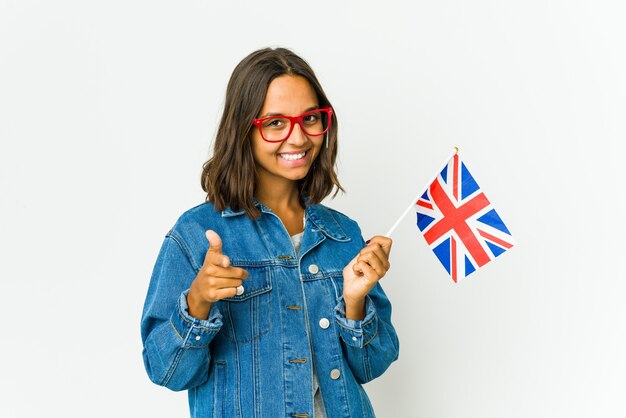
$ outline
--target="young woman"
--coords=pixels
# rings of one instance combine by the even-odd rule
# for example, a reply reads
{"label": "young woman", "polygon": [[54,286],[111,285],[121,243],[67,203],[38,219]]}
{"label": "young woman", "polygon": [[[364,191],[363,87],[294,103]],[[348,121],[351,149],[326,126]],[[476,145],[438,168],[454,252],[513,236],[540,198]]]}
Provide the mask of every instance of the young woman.
{"label": "young woman", "polygon": [[166,236],[155,265],[145,303],[141,325],[145,366],[151,381],[174,390],[188,390],[192,418],[223,417],[374,417],[373,409],[361,385],[381,375],[398,356],[398,338],[391,323],[391,305],[378,282],[388,270],[391,240],[379,235],[364,243],[358,225],[346,216],[319,203],[335,189],[342,190],[334,170],[337,148],[337,117],[310,66],[290,50],[278,48],[255,51],[238,64],[229,81],[223,115],[217,132],[213,157],[203,166],[202,183],[208,201],[184,213]]}

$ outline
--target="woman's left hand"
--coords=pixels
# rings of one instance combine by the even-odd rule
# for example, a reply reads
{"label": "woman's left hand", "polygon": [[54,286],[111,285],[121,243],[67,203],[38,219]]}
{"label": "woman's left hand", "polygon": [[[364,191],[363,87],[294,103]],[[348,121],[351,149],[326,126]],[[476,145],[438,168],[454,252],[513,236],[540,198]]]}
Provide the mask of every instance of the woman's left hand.
{"label": "woman's left hand", "polygon": [[388,260],[392,244],[392,239],[382,236],[374,236],[369,242],[343,270],[343,276],[344,280],[343,293],[344,300],[346,304],[346,317],[349,319],[363,319],[365,313],[364,309],[365,305],[365,298],[370,291],[376,284],[386,273],[390,269],[390,264]]}

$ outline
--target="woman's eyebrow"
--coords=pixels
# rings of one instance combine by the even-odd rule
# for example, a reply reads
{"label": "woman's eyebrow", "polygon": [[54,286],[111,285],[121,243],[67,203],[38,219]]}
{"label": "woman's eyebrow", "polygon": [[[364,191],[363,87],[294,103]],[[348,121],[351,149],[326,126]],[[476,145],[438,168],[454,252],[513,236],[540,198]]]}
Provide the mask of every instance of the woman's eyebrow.
{"label": "woman's eyebrow", "polygon": [[[284,113],[276,112],[270,112],[268,113],[267,113],[258,117],[257,119],[274,116],[285,116],[285,114]],[[308,108],[303,112],[301,113],[303,114],[308,112],[319,108],[319,105],[315,105]]]}
{"label": "woman's eyebrow", "polygon": [[259,119],[262,118],[274,116],[284,116],[284,114],[282,113],[277,113],[271,112],[260,116]]}

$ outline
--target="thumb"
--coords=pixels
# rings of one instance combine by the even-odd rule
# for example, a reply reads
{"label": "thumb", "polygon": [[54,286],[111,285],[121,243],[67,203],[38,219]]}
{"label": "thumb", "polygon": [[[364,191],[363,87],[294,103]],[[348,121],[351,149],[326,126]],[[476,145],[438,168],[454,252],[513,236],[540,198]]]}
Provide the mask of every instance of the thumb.
{"label": "thumb", "polygon": [[207,230],[205,234],[207,239],[209,243],[209,247],[208,252],[210,252],[218,254],[222,254],[222,241],[220,237],[215,231],[211,230]]}

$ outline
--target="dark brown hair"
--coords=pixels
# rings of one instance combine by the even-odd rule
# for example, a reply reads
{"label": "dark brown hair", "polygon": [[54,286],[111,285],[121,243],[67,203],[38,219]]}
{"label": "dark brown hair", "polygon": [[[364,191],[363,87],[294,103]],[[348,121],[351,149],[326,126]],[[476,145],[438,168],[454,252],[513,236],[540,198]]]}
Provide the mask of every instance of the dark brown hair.
{"label": "dark brown hair", "polygon": [[[250,218],[258,217],[260,213],[254,203],[256,191],[256,177],[255,164],[250,141],[253,119],[257,117],[263,106],[269,85],[276,78],[283,75],[302,76],[308,81],[316,94],[320,107],[332,106],[308,63],[288,49],[280,48],[265,48],[254,52],[243,59],[235,68],[228,83],[223,114],[216,135],[213,155],[203,166],[201,181],[203,190],[207,193],[206,200],[213,203],[217,210],[224,210],[227,206],[236,211],[243,209]],[[331,127],[328,133],[328,149],[324,143],[321,150],[306,177],[298,182],[300,198],[308,204],[318,204],[336,188],[333,198],[342,189],[335,172],[335,164],[337,152],[337,119],[333,111]]]}

